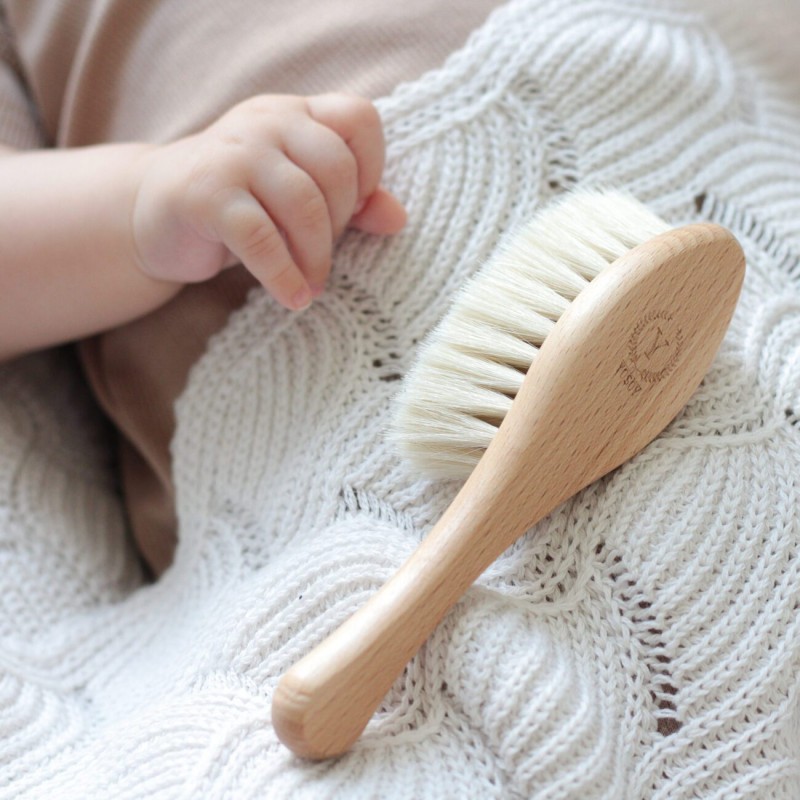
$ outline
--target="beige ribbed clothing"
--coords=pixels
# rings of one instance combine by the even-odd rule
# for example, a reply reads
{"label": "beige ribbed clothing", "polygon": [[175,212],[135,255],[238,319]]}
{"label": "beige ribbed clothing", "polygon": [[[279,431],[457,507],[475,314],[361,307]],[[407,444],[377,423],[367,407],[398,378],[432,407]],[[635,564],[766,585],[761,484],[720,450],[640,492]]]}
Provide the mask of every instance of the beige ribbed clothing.
{"label": "beige ribbed clothing", "polygon": [[[168,141],[205,126],[238,101],[259,93],[311,94],[334,90],[350,90],[375,98],[439,65],[484,19],[498,0],[377,2],[373,0],[298,0],[292,3],[260,0],[69,0],[4,0],[5,28],[0,40],[0,141],[22,148],[43,145],[71,147],[114,141]],[[222,327],[232,310],[240,306],[256,282],[239,266],[205,284],[189,286],[166,306],[139,320],[78,345],[87,376],[103,408],[121,432],[119,457],[122,484],[132,529],[145,559],[158,574],[170,563],[176,539],[169,445],[175,427],[173,405],[184,386],[191,366],[205,350],[207,339]]]}

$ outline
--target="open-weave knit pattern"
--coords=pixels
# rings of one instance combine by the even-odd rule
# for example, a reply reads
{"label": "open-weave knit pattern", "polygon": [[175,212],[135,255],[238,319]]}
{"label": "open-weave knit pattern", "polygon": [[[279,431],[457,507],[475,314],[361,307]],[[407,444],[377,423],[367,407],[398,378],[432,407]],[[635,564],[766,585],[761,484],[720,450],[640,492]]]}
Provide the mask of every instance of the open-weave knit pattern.
{"label": "open-weave knit pattern", "polygon": [[[290,314],[257,291],[210,346],[179,403],[174,453],[182,536],[175,565],[158,583],[144,586],[126,538],[102,428],[67,360],[57,353],[27,358],[0,370],[0,798],[785,798],[800,798],[800,119],[764,56],[692,10],[643,0],[515,2],[499,10],[443,68],[380,102],[389,144],[387,181],[411,210],[407,231],[390,240],[349,232],[337,251],[331,289],[305,314]],[[672,224],[707,219],[731,226],[746,250],[749,272],[732,327],[705,382],[675,422],[639,456],[559,508],[501,557],[449,615],[401,677],[352,753],[334,762],[306,764],[280,746],[270,724],[270,699],[280,674],[352,613],[408,556],[458,488],[422,480],[402,464],[383,439],[393,399],[419,340],[443,314],[448,300],[507,230],[555,195],[577,184],[618,186],[629,190]]]}

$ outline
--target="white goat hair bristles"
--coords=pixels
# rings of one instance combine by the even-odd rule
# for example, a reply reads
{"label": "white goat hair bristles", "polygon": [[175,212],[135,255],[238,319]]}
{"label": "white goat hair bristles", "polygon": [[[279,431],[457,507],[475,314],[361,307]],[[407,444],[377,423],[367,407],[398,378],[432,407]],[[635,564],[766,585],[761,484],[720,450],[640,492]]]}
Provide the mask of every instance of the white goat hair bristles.
{"label": "white goat hair bristles", "polygon": [[669,226],[631,196],[617,191],[577,190],[539,212],[530,222],[504,238],[493,255],[454,298],[450,310],[422,344],[417,359],[405,379],[389,434],[399,452],[417,469],[434,478],[464,478],[472,471],[505,417],[542,342],[574,298],[603,269],[632,248],[667,230]]}

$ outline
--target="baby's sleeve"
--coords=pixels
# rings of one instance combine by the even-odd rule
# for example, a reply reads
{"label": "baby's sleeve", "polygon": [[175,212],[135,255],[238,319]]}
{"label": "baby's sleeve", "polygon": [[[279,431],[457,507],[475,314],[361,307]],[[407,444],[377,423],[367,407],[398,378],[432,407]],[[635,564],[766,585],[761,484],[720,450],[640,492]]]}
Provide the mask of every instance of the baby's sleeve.
{"label": "baby's sleeve", "polygon": [[14,44],[13,32],[9,26],[1,0],[0,1],[0,144],[21,149],[29,149],[42,146],[44,142],[34,104],[26,85],[23,68]]}

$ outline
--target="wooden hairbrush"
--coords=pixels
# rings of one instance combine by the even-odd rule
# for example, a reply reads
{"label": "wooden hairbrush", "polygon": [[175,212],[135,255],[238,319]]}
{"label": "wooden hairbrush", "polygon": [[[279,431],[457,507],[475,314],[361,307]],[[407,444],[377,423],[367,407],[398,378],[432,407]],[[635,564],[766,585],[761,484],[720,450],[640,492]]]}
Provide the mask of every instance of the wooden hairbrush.
{"label": "wooden hairbrush", "polygon": [[297,755],[318,759],[342,754],[355,742],[398,675],[441,620],[482,572],[514,541],[566,499],[635,455],[659,434],[687,402],[709,368],[733,314],[744,275],[744,254],[731,232],[714,224],[694,224],[672,229],[628,195],[609,192],[582,192],[570,195],[517,232],[460,292],[447,316],[425,344],[403,390],[392,433],[399,447],[420,468],[438,475],[469,474],[465,484],[434,528],[398,572],[356,613],[282,677],[273,697],[272,718],[278,737]]}

